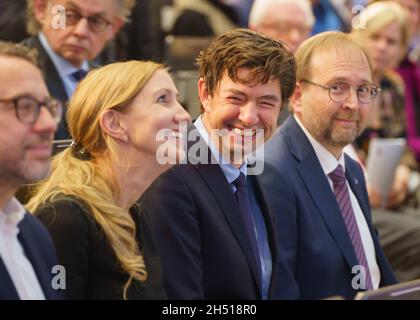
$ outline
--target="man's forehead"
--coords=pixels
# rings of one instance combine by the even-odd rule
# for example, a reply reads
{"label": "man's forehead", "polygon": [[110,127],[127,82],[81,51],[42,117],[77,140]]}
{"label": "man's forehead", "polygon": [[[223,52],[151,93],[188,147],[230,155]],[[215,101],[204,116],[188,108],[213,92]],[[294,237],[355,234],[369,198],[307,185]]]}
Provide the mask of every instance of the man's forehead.
{"label": "man's forehead", "polygon": [[309,65],[310,73],[314,75],[318,72],[323,74],[332,73],[336,71],[347,71],[345,70],[353,71],[356,69],[365,70],[370,76],[371,72],[367,57],[363,51],[357,47],[354,46],[350,47],[340,47],[317,50],[312,55],[311,60]]}
{"label": "man's forehead", "polygon": [[5,56],[0,56],[0,79],[7,79],[7,81],[2,81],[0,84],[0,95],[3,99],[4,95],[10,96],[14,96],[22,94],[34,94],[32,95],[40,94],[44,95],[48,92],[40,70],[30,62],[21,58]]}
{"label": "man's forehead", "polygon": [[296,23],[306,22],[306,17],[305,13],[300,6],[294,3],[290,2],[283,3],[277,3],[272,5],[266,12],[264,18],[263,23],[269,21]]}
{"label": "man's forehead", "polygon": [[107,12],[111,12],[115,10],[115,0],[53,0],[51,4],[58,5],[63,5],[67,7],[74,8],[78,9],[85,12],[85,13],[90,15],[93,14],[99,14]]}

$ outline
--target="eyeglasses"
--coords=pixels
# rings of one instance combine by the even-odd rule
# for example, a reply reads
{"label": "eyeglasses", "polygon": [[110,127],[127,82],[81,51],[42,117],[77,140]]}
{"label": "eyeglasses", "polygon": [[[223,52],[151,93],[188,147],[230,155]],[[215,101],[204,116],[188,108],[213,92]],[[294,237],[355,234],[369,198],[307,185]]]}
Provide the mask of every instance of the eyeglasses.
{"label": "eyeglasses", "polygon": [[[335,102],[340,103],[344,102],[348,98],[350,94],[350,90],[351,86],[345,82],[341,82],[335,83],[329,86],[324,86],[305,79],[299,82],[303,82],[314,85],[329,91],[329,98]],[[355,88],[357,96],[359,102],[363,104],[368,104],[374,101],[377,95],[382,89],[373,84],[368,83],[363,85],[362,85]]]}
{"label": "eyeglasses", "polygon": [[67,9],[65,10],[66,18],[66,24],[69,25],[74,25],[78,24],[81,19],[86,18],[87,20],[89,29],[93,32],[98,33],[102,32],[112,23],[105,18],[99,15],[87,16],[82,15],[81,13],[75,10],[71,9]]}
{"label": "eyeglasses", "polygon": [[284,22],[280,22],[282,23],[268,24],[262,24],[262,28],[273,30],[279,35],[287,35],[291,34],[292,31],[295,31],[299,33],[299,35],[305,37],[310,34],[311,30],[311,28],[304,25],[302,26],[294,25]]}
{"label": "eyeglasses", "polygon": [[16,112],[16,116],[21,122],[32,125],[38,120],[42,106],[45,106],[50,113],[57,124],[60,122],[63,112],[63,107],[62,103],[58,100],[51,98],[46,99],[45,102],[40,102],[34,98],[30,96],[20,96],[12,99],[0,99],[0,102],[5,103],[13,103]]}

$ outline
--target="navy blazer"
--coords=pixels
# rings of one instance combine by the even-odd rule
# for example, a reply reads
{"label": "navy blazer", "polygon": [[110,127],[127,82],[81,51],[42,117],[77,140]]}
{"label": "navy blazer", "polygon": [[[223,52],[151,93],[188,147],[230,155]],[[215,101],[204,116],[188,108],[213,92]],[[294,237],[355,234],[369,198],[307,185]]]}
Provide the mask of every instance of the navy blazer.
{"label": "navy blazer", "polygon": [[[32,265],[46,299],[62,299],[62,295],[59,291],[52,288],[52,279],[55,274],[52,273],[53,266],[57,265],[56,253],[53,243],[49,234],[45,227],[34,217],[30,214],[26,213],[23,220],[18,225],[19,230],[18,239],[22,246],[26,256]],[[6,268],[0,256],[0,300],[7,299],[17,300],[19,297],[17,292]]]}
{"label": "navy blazer", "polygon": [[[195,164],[189,163],[174,166],[153,183],[140,200],[141,205],[150,212],[163,264],[165,288],[169,299],[261,299],[261,281],[247,232],[232,191],[223,172],[218,164]],[[297,297],[297,287],[285,263],[279,259],[276,236],[276,221],[268,209],[257,178],[255,185],[256,196],[264,216],[273,261],[271,282],[269,292],[269,299],[293,299]],[[197,141],[210,156],[211,152],[197,134]]]}
{"label": "navy blazer", "polygon": [[[261,180],[271,210],[277,218],[280,252],[286,259],[299,286],[301,299],[318,299],[336,295],[340,295],[348,299],[352,299],[358,291],[352,288],[352,280],[355,275],[351,273],[352,267],[359,264],[334,194],[323,171],[320,163],[311,144],[303,131],[291,115],[265,146],[265,165]],[[373,240],[377,261],[381,275],[380,287],[396,283],[396,279],[380,245],[377,235],[372,225],[370,207],[363,173],[359,165],[345,154],[346,176],[347,180],[363,212]]]}

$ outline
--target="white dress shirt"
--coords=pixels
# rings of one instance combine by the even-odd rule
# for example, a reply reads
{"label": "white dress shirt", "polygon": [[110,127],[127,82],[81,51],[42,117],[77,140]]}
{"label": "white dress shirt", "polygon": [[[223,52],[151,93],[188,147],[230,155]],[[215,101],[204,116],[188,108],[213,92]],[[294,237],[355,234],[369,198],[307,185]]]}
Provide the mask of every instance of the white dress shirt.
{"label": "white dress shirt", "polygon": [[[376,258],[376,253],[372,238],[365,217],[357,200],[347,181],[346,182],[350,197],[351,204],[353,209],[364,249],[369,269],[371,275],[373,288],[376,289],[379,287],[380,279],[380,273]],[[338,165],[340,164],[345,172],[344,152],[342,152],[338,160],[310,134],[304,126],[296,116],[294,117],[298,124],[302,129],[309,140],[312,146],[331,187],[334,192],[333,183],[328,174],[335,170]]]}
{"label": "white dress shirt", "polygon": [[21,300],[45,300],[44,294],[32,265],[31,263],[25,255],[24,250],[18,239],[19,230],[18,225],[23,219],[26,212],[22,205],[14,197],[1,209],[0,207],[0,256],[7,270],[17,292]]}

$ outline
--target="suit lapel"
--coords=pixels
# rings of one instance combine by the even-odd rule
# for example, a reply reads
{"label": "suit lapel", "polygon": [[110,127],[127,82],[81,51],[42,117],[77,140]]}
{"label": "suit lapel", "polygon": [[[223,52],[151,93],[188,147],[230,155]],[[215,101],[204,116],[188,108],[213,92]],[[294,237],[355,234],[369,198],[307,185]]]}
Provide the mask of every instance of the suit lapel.
{"label": "suit lapel", "polygon": [[261,292],[261,285],[259,269],[255,260],[250,240],[243,220],[241,216],[232,191],[219,165],[204,164],[206,165],[197,165],[196,168],[199,174],[200,174],[217,201],[225,217],[245,256],[250,267],[259,291],[257,292]]}
{"label": "suit lapel", "polygon": [[349,184],[351,189],[357,200],[359,205],[361,208],[370,230],[371,225],[372,225],[370,216],[368,213],[370,212],[370,208],[368,203],[368,199],[364,197],[362,185],[362,181],[355,175],[355,171],[353,170],[351,165],[347,159],[346,160],[346,178]]}
{"label": "suit lapel", "polygon": [[324,173],[317,157],[308,139],[293,117],[290,117],[285,130],[289,131],[285,137],[287,141],[292,153],[300,162],[297,166],[297,170],[303,181],[310,196],[315,204],[329,231],[350,267],[358,265],[358,261],[346,227],[333,192]]}
{"label": "suit lapel", "polygon": [[19,241],[24,249],[25,255],[31,263],[44,294],[46,299],[52,298],[51,297],[50,293],[52,289],[50,277],[48,267],[46,263],[43,258],[44,257],[38,246],[35,245],[36,242],[31,231],[27,226],[25,219],[19,224],[19,229],[20,231],[18,237]]}
{"label": "suit lapel", "polygon": [[32,45],[37,49],[39,56],[39,60],[43,67],[45,79],[50,93],[56,98],[60,100],[64,103],[67,103],[68,97],[66,92],[62,81],[52,61],[42,46],[37,36],[33,37]]}
{"label": "suit lapel", "polygon": [[[212,155],[210,150],[203,140],[194,126],[190,125],[188,128],[188,162],[194,165],[200,176],[201,176],[218,203],[230,227],[242,250],[247,260],[255,280],[259,292],[261,292],[261,284],[259,268],[255,260],[250,239],[249,238],[245,224],[241,216],[232,191],[222,170]],[[195,151],[203,151],[199,153]],[[190,152],[192,150],[195,152]]]}
{"label": "suit lapel", "polygon": [[348,160],[346,163],[346,168],[349,168],[349,170],[346,169],[346,177],[362,211],[368,226],[373,243],[374,244],[376,260],[381,274],[380,287],[382,285],[384,278],[385,271],[387,267],[386,263],[387,263],[378,237],[374,229],[371,217],[369,203],[365,193],[364,188],[362,188],[362,182],[361,178],[356,177],[355,170],[351,170],[352,167]]}

